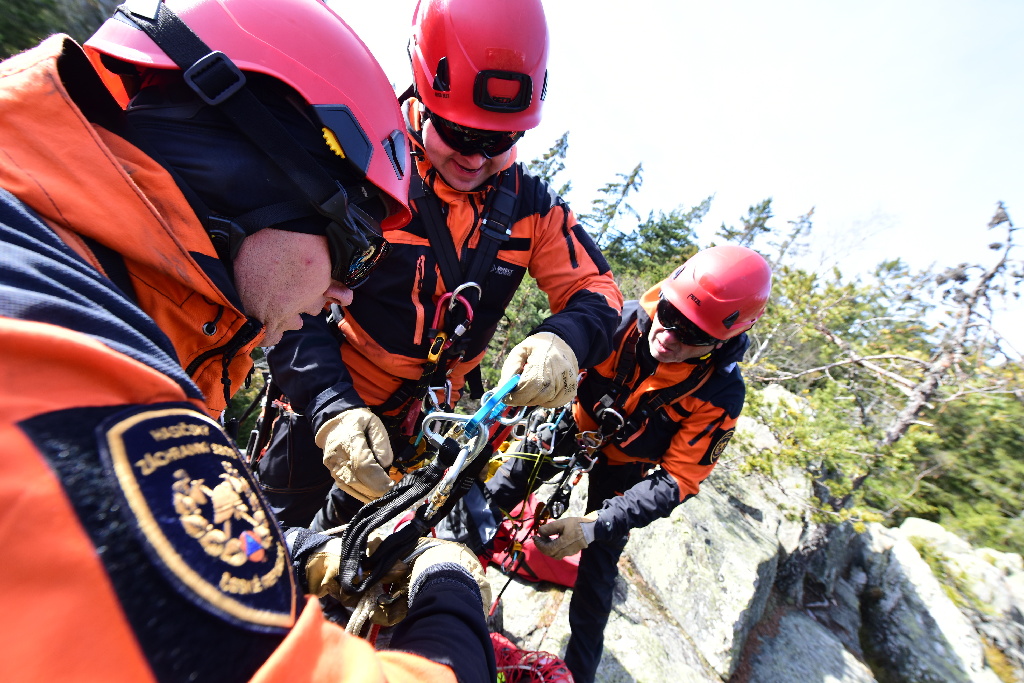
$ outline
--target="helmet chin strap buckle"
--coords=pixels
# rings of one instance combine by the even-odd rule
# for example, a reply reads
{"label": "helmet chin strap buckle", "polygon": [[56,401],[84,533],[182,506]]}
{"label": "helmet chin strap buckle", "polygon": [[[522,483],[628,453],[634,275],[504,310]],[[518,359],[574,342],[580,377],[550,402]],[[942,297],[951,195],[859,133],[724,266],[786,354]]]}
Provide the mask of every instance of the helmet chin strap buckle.
{"label": "helmet chin strap buckle", "polygon": [[244,87],[246,83],[246,78],[242,72],[223,52],[213,51],[204,56],[183,72],[183,78],[188,85],[203,101],[212,106],[218,106],[231,97]]}
{"label": "helmet chin strap buckle", "polygon": [[220,259],[227,265],[233,262],[247,234],[238,223],[226,218],[214,215],[210,215],[207,220],[206,230]]}

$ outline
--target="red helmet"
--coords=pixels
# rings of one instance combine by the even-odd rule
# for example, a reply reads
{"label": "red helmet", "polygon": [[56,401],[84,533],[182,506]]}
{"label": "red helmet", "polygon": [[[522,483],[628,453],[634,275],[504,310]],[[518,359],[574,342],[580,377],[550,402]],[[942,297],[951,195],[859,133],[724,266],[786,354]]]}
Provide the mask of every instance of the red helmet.
{"label": "red helmet", "polygon": [[[296,90],[316,112],[328,140],[389,198],[389,213],[381,222],[382,230],[400,228],[412,218],[407,204],[409,180],[405,125],[390,82],[366,46],[343,20],[320,0],[162,0],[209,48],[224,55],[243,72],[255,72],[272,76]],[[148,35],[118,14],[106,21],[84,46],[109,89],[126,106],[130,94],[103,55],[144,68],[169,69],[180,68]],[[129,12],[137,12],[133,6],[157,3],[126,2]]]}
{"label": "red helmet", "polygon": [[463,127],[497,131],[524,131],[540,124],[542,102],[546,96],[548,39],[546,21],[540,0],[419,0],[413,19],[413,32],[409,47],[416,90],[428,110]]}
{"label": "red helmet", "polygon": [[771,292],[771,268],[761,255],[745,246],[724,245],[701,250],[673,272],[661,285],[661,295],[687,318],[709,335],[720,340],[732,338],[751,328],[764,312]]}

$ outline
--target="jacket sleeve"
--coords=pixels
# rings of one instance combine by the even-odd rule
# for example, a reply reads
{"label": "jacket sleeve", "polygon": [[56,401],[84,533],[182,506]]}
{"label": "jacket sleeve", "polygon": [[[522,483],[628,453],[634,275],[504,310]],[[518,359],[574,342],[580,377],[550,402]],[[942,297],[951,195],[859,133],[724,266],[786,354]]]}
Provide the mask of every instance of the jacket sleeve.
{"label": "jacket sleeve", "polygon": [[268,351],[267,358],[272,376],[297,412],[304,414],[310,421],[314,434],[324,422],[343,411],[365,405],[353,386],[351,377],[342,360],[339,342],[325,313],[317,316],[303,315],[303,328],[286,333],[278,344]]}
{"label": "jacket sleeve", "polygon": [[[733,435],[743,403],[745,390],[741,381],[729,382],[722,392],[708,400],[691,400],[697,406],[684,417],[680,417],[680,429],[673,437],[660,462],[663,469],[668,472],[678,485],[680,501],[698,493],[700,485],[710,474]],[[669,406],[668,410],[678,416],[677,406]],[[733,372],[738,376],[739,370],[734,368]]]}
{"label": "jacket sleeve", "polygon": [[682,502],[676,481],[664,469],[658,469],[624,492],[605,501],[600,511],[595,532],[595,540],[602,541],[624,536],[633,528],[645,527],[653,521],[667,516]]}
{"label": "jacket sleeve", "polygon": [[615,282],[609,266],[596,244],[563,201],[556,197],[550,210],[538,218],[529,270],[547,296],[552,314],[530,333],[552,332],[566,341],[575,353],[581,368],[596,365],[611,352],[611,339],[622,311],[623,297]]}
{"label": "jacket sleeve", "polygon": [[395,628],[389,642],[389,648],[415,654],[451,668],[455,673],[459,681],[488,683],[497,680],[497,670],[489,632],[484,616],[484,607],[478,585],[465,569],[453,564],[439,564],[428,568],[416,585],[411,587],[409,614]]}

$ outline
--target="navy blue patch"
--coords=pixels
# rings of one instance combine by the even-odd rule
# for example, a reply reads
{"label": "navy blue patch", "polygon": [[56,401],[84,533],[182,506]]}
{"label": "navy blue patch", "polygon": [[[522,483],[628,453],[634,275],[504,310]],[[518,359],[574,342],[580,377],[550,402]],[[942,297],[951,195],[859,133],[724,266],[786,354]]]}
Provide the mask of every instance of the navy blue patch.
{"label": "navy blue patch", "polygon": [[716,463],[724,451],[731,439],[734,433],[734,429],[722,430],[718,429],[712,437],[710,446],[700,462],[701,465],[708,465]]}
{"label": "navy blue patch", "polygon": [[257,492],[257,486],[239,454],[219,425],[208,417],[188,408],[135,409],[117,414],[102,423],[98,431],[100,453],[116,477],[128,506],[123,508],[156,565],[181,595],[206,611],[237,626],[260,631],[293,626],[296,617],[295,586],[290,561],[280,530]]}

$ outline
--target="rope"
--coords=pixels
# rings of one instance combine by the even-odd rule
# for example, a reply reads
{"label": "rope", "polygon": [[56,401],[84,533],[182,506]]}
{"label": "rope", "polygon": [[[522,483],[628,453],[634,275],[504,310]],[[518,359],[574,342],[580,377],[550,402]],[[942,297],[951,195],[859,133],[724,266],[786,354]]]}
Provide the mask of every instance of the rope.
{"label": "rope", "polygon": [[498,633],[491,633],[492,645],[494,649],[499,679],[505,683],[572,683],[573,677],[564,661],[552,654],[544,651],[530,651],[519,649],[508,639]]}
{"label": "rope", "polygon": [[366,623],[369,619],[376,608],[378,598],[384,594],[384,590],[382,585],[378,583],[370,587],[363,595],[350,617],[345,631],[356,636],[360,636]]}

